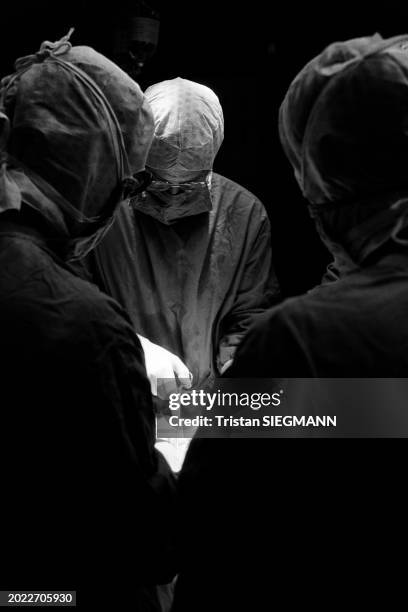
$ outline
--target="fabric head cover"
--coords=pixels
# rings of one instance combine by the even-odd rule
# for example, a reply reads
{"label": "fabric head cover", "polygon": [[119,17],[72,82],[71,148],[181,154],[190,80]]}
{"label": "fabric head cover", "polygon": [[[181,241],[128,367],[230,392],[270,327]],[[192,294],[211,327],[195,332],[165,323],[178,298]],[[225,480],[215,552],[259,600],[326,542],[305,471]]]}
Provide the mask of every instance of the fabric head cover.
{"label": "fabric head cover", "polygon": [[[345,239],[355,259],[360,261],[391,236],[396,228],[401,229],[401,215],[406,215],[407,206],[401,204],[401,194],[408,195],[408,53],[405,47],[408,42],[408,36],[400,36],[385,40],[377,35],[332,44],[320,55],[307,64],[291,84],[280,109],[279,126],[282,145],[295,170],[295,174],[304,195],[310,202],[312,214],[320,219],[330,233]],[[375,246],[372,240],[373,234],[377,234]],[[378,217],[378,210],[384,213]]]}
{"label": "fabric head cover", "polygon": [[84,229],[105,215],[107,205],[111,216],[115,204],[120,201],[121,184],[123,180],[143,169],[153,133],[153,119],[148,103],[138,85],[112,62],[89,47],[71,47],[67,36],[56,43],[44,43],[37,54],[16,61],[16,73],[2,80],[0,95],[1,106],[10,123],[7,146],[3,156],[0,190],[0,212],[11,209],[20,210],[22,201],[39,211],[57,235],[72,238],[84,234]]}
{"label": "fabric head cover", "polygon": [[224,125],[222,109],[218,98],[212,90],[205,86],[182,78],[174,78],[154,85],[148,88],[145,93],[153,112],[155,125],[155,131],[152,145],[148,155],[147,166],[166,180],[183,181],[193,180],[195,173],[211,170],[214,160],[223,140],[224,132]]}

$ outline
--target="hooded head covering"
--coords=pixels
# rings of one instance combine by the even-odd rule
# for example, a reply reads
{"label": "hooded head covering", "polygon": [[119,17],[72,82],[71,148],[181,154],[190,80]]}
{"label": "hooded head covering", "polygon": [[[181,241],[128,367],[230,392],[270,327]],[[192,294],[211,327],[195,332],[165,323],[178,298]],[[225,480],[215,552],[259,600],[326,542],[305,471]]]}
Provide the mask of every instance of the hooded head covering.
{"label": "hooded head covering", "polygon": [[181,78],[174,78],[151,86],[145,92],[154,116],[155,128],[154,136],[147,162],[148,167],[158,172],[162,178],[167,179],[168,175],[179,180],[191,180],[192,175],[201,171],[210,171],[217,153],[222,143],[224,134],[224,125],[222,109],[218,98],[214,92],[206,86]]}
{"label": "hooded head covering", "polygon": [[148,104],[138,85],[112,62],[89,47],[71,47],[68,36],[55,43],[44,42],[37,54],[16,61],[16,73],[2,80],[0,93],[1,135],[0,213],[9,210],[20,210],[22,202],[38,211],[47,222],[52,239],[69,241],[71,251],[83,257],[85,249],[77,248],[106,226],[122,196],[122,184],[144,168],[146,157],[153,133],[153,118]]}
{"label": "hooded head covering", "polygon": [[408,36],[400,36],[385,40],[377,35],[332,44],[320,55],[307,64],[291,84],[280,109],[279,127],[283,147],[295,170],[295,174],[304,195],[309,200],[311,212],[316,218],[322,237],[332,251],[345,248],[354,263],[360,263],[375,250],[391,238],[397,239],[397,233],[408,225],[408,49]]}
{"label": "hooded head covering", "polygon": [[[146,164],[159,180],[154,180],[143,195],[133,200],[134,209],[150,216],[165,224],[170,225],[184,218],[210,211],[212,207],[210,190],[211,172],[214,159],[222,143],[224,131],[223,114],[218,98],[212,90],[205,86],[180,78],[157,83],[146,90],[146,96],[152,109],[155,126],[154,136]],[[177,185],[177,189],[168,184]]]}

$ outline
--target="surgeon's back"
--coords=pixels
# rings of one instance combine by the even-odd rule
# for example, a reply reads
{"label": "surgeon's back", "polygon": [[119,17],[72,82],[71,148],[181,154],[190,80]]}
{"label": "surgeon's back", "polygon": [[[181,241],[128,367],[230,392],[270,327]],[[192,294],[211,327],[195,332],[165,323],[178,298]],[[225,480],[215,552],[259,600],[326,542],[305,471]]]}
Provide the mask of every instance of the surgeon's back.
{"label": "surgeon's back", "polygon": [[168,468],[154,452],[154,432],[149,385],[145,374],[141,348],[121,308],[93,286],[79,279],[50,251],[35,230],[2,223],[0,227],[0,278],[1,402],[0,419],[2,480],[5,503],[2,510],[2,558],[7,564],[1,571],[2,586],[9,589],[78,590],[78,603],[115,600],[137,602],[139,585],[160,579],[159,562],[155,560],[155,525],[158,510],[171,513],[172,481]]}
{"label": "surgeon's back", "polygon": [[[384,560],[398,583],[401,570],[389,547],[402,537],[397,522],[402,519],[405,464],[402,447],[386,445],[382,452],[369,441],[279,439],[278,434],[272,439],[197,439],[192,442],[179,479],[180,511],[185,537],[182,548],[186,558],[177,583],[174,612],[237,609],[241,606],[256,610],[277,609],[290,605],[329,609],[337,603],[345,604],[351,600],[360,605],[384,596],[381,586],[385,583]],[[293,298],[263,314],[244,339],[228,378],[316,377],[321,378],[404,378],[408,367],[408,252],[398,249],[387,253],[371,265],[298,298]],[[394,410],[391,395],[382,405],[383,410]],[[342,412],[337,413],[340,434]],[[406,424],[407,414],[399,414]],[[366,415],[370,406],[362,405]],[[384,522],[377,522],[380,513]]]}
{"label": "surgeon's back", "polygon": [[261,316],[244,341],[240,349],[240,358],[235,371],[235,376],[268,377],[369,378],[404,377],[408,367],[408,323],[406,315],[408,304],[408,251],[401,249],[392,249],[372,264],[350,273],[338,281],[320,286],[301,297],[292,298]]}

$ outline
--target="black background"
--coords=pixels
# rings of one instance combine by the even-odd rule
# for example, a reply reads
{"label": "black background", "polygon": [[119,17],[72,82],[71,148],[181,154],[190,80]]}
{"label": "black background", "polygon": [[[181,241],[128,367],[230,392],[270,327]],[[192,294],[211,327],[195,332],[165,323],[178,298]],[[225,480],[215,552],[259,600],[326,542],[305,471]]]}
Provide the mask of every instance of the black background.
{"label": "black background", "polygon": [[[285,296],[303,292],[318,282],[330,257],[315,233],[303,199],[299,192],[290,167],[280,148],[277,131],[277,116],[279,105],[290,82],[304,64],[331,42],[380,32],[384,37],[408,32],[408,4],[382,3],[377,7],[355,2],[298,3],[290,2],[245,2],[178,2],[151,0],[147,4],[160,11],[161,28],[158,49],[138,80],[142,88],[161,80],[179,76],[203,83],[213,88],[220,98],[225,114],[225,140],[215,163],[215,170],[240,183],[252,191],[263,201],[271,218],[275,265]],[[74,26],[73,44],[86,44],[110,55],[113,25],[119,12],[128,9],[131,3],[120,0],[105,2],[75,2],[1,3],[0,75],[11,73],[15,58],[36,51],[43,40],[56,40]]]}

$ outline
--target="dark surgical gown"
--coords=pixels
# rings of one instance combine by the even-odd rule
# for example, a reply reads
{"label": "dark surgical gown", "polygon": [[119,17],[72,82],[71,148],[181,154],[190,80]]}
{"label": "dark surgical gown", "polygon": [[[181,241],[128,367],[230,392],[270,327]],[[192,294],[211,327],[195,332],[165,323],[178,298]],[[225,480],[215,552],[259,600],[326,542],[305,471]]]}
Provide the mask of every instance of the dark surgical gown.
{"label": "dark surgical gown", "polygon": [[78,278],[50,251],[35,230],[1,223],[0,230],[0,321],[1,387],[0,412],[1,496],[1,589],[77,589],[78,604],[85,610],[109,604],[109,609],[123,609],[122,602],[133,601],[134,607],[153,582],[171,580],[169,531],[160,527],[163,517],[172,517],[174,496],[173,478],[167,465],[154,448],[154,422],[149,384],[145,372],[142,348],[122,308],[93,285]]}
{"label": "dark surgical gown", "polygon": [[[183,541],[183,566],[179,575],[173,612],[240,609],[267,610],[311,607],[328,610],[338,604],[353,601],[363,607],[376,600],[386,603],[405,582],[403,569],[392,547],[404,543],[406,450],[402,443],[384,441],[259,439],[195,439],[191,444],[179,478],[180,506],[178,514],[187,535]],[[241,344],[228,377],[361,377],[406,378],[408,369],[408,252],[388,252],[371,265],[300,297],[292,298],[262,315]],[[392,394],[382,402],[383,409],[393,415],[394,399]],[[406,423],[408,407],[400,405],[402,421]],[[387,571],[392,575],[393,586],[387,583]],[[369,404],[360,406],[362,410],[370,412]],[[337,414],[341,430],[341,412]]]}
{"label": "dark surgical gown", "polygon": [[233,355],[240,341],[255,317],[279,299],[279,289],[271,262],[270,228],[265,209],[253,195],[236,183],[213,173],[211,190],[213,206],[212,212],[189,217],[170,225],[165,225],[142,213],[133,211],[127,204],[123,205],[112,229],[91,257],[90,267],[95,281],[126,308],[138,333],[176,354],[186,363],[194,377],[194,386],[204,386]]}

